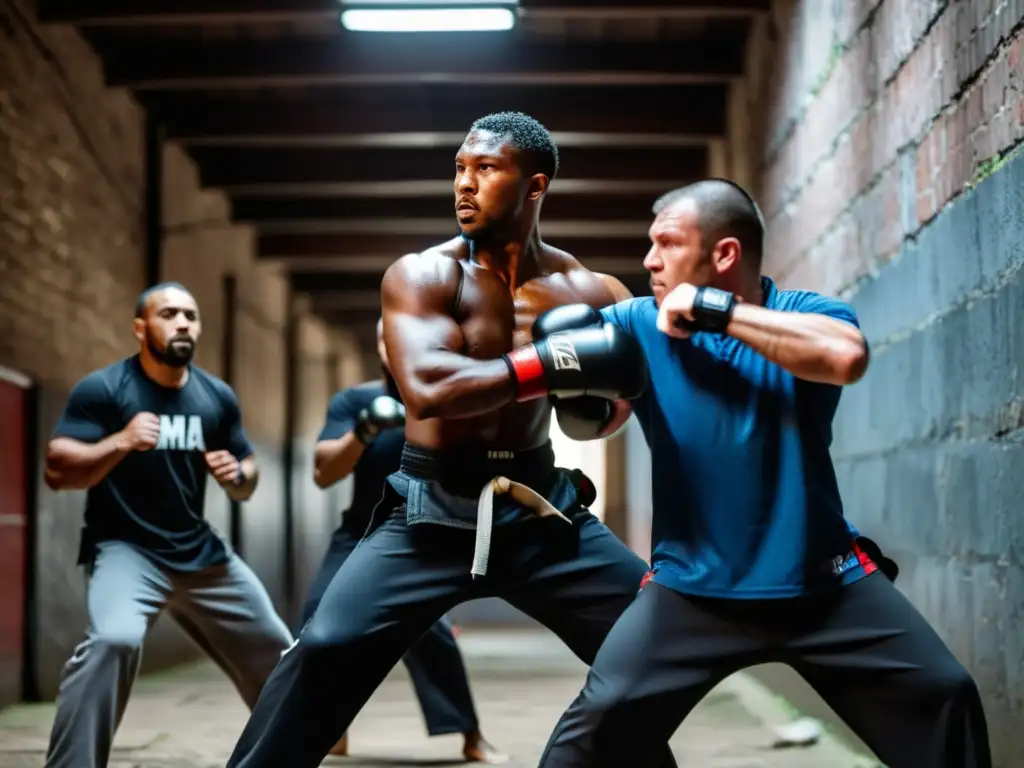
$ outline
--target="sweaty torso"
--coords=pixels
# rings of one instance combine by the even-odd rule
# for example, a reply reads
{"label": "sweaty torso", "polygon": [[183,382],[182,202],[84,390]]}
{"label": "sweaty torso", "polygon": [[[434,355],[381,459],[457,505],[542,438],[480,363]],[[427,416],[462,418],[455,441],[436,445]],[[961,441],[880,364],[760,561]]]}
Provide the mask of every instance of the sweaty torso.
{"label": "sweaty torso", "polygon": [[[534,274],[511,286],[495,272],[470,260],[467,243],[459,239],[434,250],[459,261],[462,272],[462,286],[452,310],[464,337],[464,348],[456,351],[471,358],[494,359],[532,341],[531,327],[538,316],[548,310],[568,304],[583,303],[599,308],[615,303],[615,297],[600,276],[584,268],[568,254],[543,243]],[[490,413],[469,418],[408,421],[406,431],[407,441],[424,447],[442,448],[476,443],[500,449],[523,450],[541,445],[548,440],[551,405],[546,397],[522,403],[511,403]]]}

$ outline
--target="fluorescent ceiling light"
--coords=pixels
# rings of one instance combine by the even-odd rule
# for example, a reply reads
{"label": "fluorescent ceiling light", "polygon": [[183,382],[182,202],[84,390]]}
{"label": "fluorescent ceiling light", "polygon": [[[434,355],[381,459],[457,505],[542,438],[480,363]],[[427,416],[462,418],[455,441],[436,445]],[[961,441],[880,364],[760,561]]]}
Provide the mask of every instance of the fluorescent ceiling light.
{"label": "fluorescent ceiling light", "polygon": [[515,14],[510,8],[425,8],[385,9],[355,8],[342,11],[341,22],[345,28],[351,31],[378,32],[445,32],[500,31],[512,29],[515,23]]}

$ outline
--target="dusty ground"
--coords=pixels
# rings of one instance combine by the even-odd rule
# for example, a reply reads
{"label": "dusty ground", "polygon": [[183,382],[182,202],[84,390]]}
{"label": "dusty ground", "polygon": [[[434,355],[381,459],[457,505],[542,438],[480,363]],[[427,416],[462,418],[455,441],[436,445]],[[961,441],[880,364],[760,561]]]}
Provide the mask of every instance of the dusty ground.
{"label": "dusty ground", "polygon": [[[533,632],[463,634],[460,638],[484,731],[489,740],[511,754],[510,767],[533,768],[555,721],[580,688],[585,670],[551,635]],[[222,768],[246,719],[247,711],[224,676],[211,665],[202,663],[139,679],[117,739],[111,765],[153,768]],[[829,739],[807,748],[773,749],[775,735],[770,726],[785,720],[790,714],[748,678],[737,676],[716,689],[681,727],[671,743],[681,767],[708,768],[860,768],[870,764]],[[399,667],[384,683],[352,726],[349,758],[331,758],[323,764],[354,768],[460,764],[461,740],[458,736],[427,739],[417,706],[403,668]],[[51,704],[15,707],[0,714],[0,768],[35,768],[42,765],[53,709]]]}

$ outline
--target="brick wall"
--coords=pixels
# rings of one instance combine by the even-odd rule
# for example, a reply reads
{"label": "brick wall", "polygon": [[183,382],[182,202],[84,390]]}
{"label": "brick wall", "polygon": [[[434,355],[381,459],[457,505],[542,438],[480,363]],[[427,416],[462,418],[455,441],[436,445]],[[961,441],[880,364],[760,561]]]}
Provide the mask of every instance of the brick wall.
{"label": "brick wall", "polygon": [[142,285],[142,144],[138,109],[126,94],[102,89],[102,74],[85,43],[73,31],[28,29],[17,6],[0,7],[0,235],[0,361],[31,372],[41,383],[67,390],[84,371],[131,350],[132,341],[121,307],[130,306]]}
{"label": "brick wall", "polygon": [[[144,285],[144,212],[143,113],[129,94],[104,87],[102,68],[85,41],[71,28],[36,26],[28,2],[0,5],[0,365],[22,372],[38,383],[38,428],[44,442],[74,382],[88,372],[136,350],[129,326],[135,298]],[[200,189],[194,164],[179,147],[167,145],[163,157],[164,240],[162,278],[184,282],[199,300],[204,325],[197,363],[221,376],[224,336],[223,275],[235,274],[238,286],[234,378],[248,434],[257,448],[263,479],[253,499],[243,506],[243,554],[267,585],[281,612],[286,614],[284,564],[285,331],[290,300],[286,278],[273,267],[254,263],[254,233],[230,223],[229,204],[221,194]],[[84,583],[74,566],[84,493],[53,494],[43,486],[38,468],[35,631],[35,669],[43,695],[53,695],[61,665],[83,630]],[[300,308],[299,367],[312,358],[320,361],[322,376],[314,383],[299,375],[299,399],[304,409],[322,415],[327,399],[325,359],[339,368],[335,380],[349,384],[359,377],[359,350]],[[317,528],[302,516],[322,522],[338,499],[308,494],[312,473],[299,461],[293,480],[297,529]],[[143,655],[147,667],[160,666],[195,653],[169,622],[160,622]],[[210,520],[227,534],[229,504],[215,486],[208,495]],[[316,561],[323,550],[319,538],[297,536],[297,562]],[[312,418],[301,420],[295,441],[305,445],[316,437]]]}
{"label": "brick wall", "polygon": [[734,173],[752,178],[769,225],[766,271],[785,285],[847,296],[857,309],[873,347],[873,364],[865,381],[847,391],[837,419],[834,453],[849,517],[895,552],[904,569],[900,585],[976,675],[985,695],[999,766],[1010,766],[1024,708],[1024,683],[1019,622],[1024,599],[1024,518],[1020,509],[1021,361],[1024,339],[1019,313],[1024,285],[1019,274],[1024,233],[1024,166],[1011,155],[1024,134],[1022,0],[804,0],[778,3],[750,47],[750,75],[741,90],[749,120],[746,153],[737,152]]}

